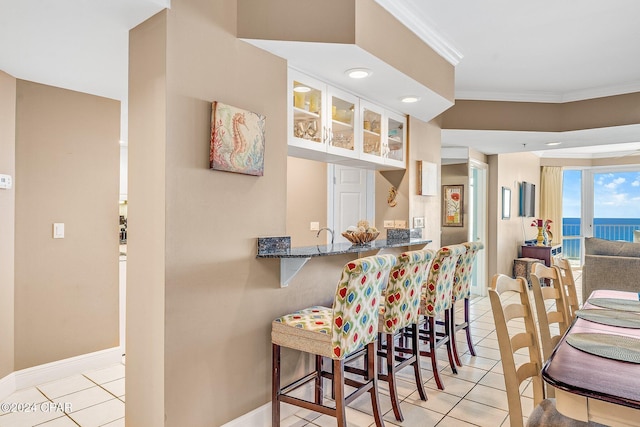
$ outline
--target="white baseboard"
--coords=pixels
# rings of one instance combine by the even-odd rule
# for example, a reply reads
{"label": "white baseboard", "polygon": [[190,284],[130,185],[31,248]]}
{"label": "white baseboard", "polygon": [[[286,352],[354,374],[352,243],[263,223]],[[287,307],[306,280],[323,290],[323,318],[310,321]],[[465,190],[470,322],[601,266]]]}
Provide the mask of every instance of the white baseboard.
{"label": "white baseboard", "polygon": [[[271,420],[271,404],[270,402],[257,408],[225,424],[220,427],[269,427],[272,425]],[[301,408],[289,404],[281,403],[280,407],[281,409],[281,420],[297,413]]]}
{"label": "white baseboard", "polygon": [[0,400],[4,400],[8,396],[17,390],[31,387],[88,371],[105,367],[122,362],[122,349],[119,347],[112,348],[73,357],[36,366],[13,372],[0,380]]}

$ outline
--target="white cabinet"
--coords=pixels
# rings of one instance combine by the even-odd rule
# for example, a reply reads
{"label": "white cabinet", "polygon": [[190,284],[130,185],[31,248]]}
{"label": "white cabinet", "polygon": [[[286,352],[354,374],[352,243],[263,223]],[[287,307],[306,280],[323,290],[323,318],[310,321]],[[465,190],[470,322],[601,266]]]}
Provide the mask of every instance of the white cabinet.
{"label": "white cabinet", "polygon": [[404,169],[406,164],[406,117],[386,110],[382,107],[289,68],[288,101],[288,151],[291,156],[326,162],[371,169]]}

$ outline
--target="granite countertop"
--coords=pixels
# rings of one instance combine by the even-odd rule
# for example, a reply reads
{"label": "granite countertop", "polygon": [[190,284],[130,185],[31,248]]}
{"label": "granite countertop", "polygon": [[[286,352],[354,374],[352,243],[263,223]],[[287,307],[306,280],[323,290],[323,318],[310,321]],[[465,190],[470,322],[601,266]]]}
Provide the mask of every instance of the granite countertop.
{"label": "granite countertop", "polygon": [[257,253],[257,258],[305,258],[363,252],[376,251],[387,248],[392,248],[419,245],[423,246],[432,242],[432,240],[417,238],[395,240],[385,239],[378,239],[373,241],[366,245],[353,245],[350,243],[336,243],[332,245],[319,245],[302,247],[284,248],[265,248]]}

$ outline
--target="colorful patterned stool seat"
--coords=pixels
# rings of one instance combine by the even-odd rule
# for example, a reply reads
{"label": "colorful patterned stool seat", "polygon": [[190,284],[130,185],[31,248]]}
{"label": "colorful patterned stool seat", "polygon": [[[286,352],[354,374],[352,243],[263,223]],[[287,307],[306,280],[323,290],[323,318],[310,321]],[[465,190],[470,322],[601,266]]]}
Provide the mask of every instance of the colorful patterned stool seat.
{"label": "colorful patterned stool seat", "polygon": [[[345,407],[364,392],[370,392],[376,426],[383,426],[378,397],[376,366],[376,350],[379,305],[383,288],[392,268],[397,263],[394,255],[379,255],[357,259],[346,264],[338,284],[332,308],[317,306],[308,308],[279,317],[272,322],[272,386],[272,427],[280,426],[280,401],[336,417],[338,426],[346,426]],[[284,387],[280,386],[280,359],[281,345],[316,355],[315,370]],[[367,365],[363,382],[345,378],[345,358],[361,350],[366,351]],[[315,381],[315,398],[313,403],[287,394],[310,381]],[[336,404],[335,408],[323,405],[323,377],[332,379]],[[332,370],[328,372],[322,370],[322,357],[332,358]],[[357,389],[345,397],[345,382]]]}
{"label": "colorful patterned stool seat", "polygon": [[[429,274],[422,293],[420,311],[420,315],[426,317],[425,327],[420,332],[420,339],[429,343],[429,351],[422,350],[420,354],[431,358],[434,378],[439,389],[444,390],[437,364],[436,349],[442,345],[446,345],[450,366],[453,373],[457,375],[451,344],[454,335],[450,324],[452,305],[452,293],[455,268],[458,259],[466,250],[463,245],[452,245],[440,248],[436,253],[429,269]],[[436,317],[442,314],[444,318],[443,331],[436,331]]]}
{"label": "colorful patterned stool seat", "polygon": [[317,306],[297,311],[274,320],[272,323],[272,343],[290,348],[315,354],[319,354],[326,357],[331,357],[331,339],[332,309],[327,307]]}
{"label": "colorful patterned stool seat", "polygon": [[452,297],[452,303],[454,304],[459,301],[463,301],[464,307],[464,321],[456,325],[455,314],[455,306],[451,311],[451,324],[454,332],[452,342],[454,358],[458,366],[462,366],[458,352],[455,337],[455,333],[460,330],[464,330],[466,334],[467,345],[472,356],[477,356],[474,348],[470,331],[470,320],[469,303],[473,268],[478,252],[485,247],[480,241],[468,242],[463,244],[466,250],[464,254],[460,256],[456,264]]}

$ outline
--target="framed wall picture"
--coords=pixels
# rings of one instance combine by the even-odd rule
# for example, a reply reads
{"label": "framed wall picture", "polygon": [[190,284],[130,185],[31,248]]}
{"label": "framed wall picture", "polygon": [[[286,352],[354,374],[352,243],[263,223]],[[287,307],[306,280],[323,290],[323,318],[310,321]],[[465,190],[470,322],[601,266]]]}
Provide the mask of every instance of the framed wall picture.
{"label": "framed wall picture", "polygon": [[463,227],[463,222],[464,190],[464,185],[442,185],[443,204],[443,226],[452,227]]}
{"label": "framed wall picture", "polygon": [[210,152],[210,168],[216,170],[258,176],[263,176],[264,166],[265,132],[265,116],[215,101],[212,105]]}
{"label": "framed wall picture", "polygon": [[502,187],[502,219],[510,219],[511,215],[511,192],[510,188],[506,187]]}

